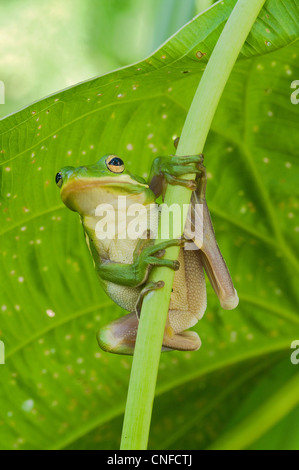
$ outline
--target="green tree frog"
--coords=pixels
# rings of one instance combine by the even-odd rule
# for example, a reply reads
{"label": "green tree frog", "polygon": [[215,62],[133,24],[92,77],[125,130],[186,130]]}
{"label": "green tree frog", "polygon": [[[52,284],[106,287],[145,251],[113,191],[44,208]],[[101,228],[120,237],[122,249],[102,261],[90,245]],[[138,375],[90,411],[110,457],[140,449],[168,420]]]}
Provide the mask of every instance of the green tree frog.
{"label": "green tree frog", "polygon": [[[206,174],[202,155],[158,157],[153,162],[149,182],[138,176],[131,174],[125,167],[123,160],[115,155],[104,155],[98,162],[92,165],[77,167],[64,167],[56,176],[56,183],[60,189],[63,203],[71,210],[79,213],[96,271],[108,296],[120,306],[130,313],[101,328],[97,335],[98,344],[103,350],[119,354],[133,354],[142,300],[151,289],[163,288],[163,282],[146,284],[152,266],[165,266],[176,271],[171,296],[162,350],[176,350],[189,351],[199,349],[201,342],[197,333],[193,331],[186,331],[197,323],[204,313],[207,306],[205,276],[205,271],[224,309],[234,309],[238,304],[238,297],[225,262],[219,250],[205,198],[206,182]],[[167,240],[154,245],[154,240],[149,236],[158,218],[148,215],[154,208],[158,208],[157,198],[164,195],[167,183],[184,185],[193,191],[183,238],[179,240]],[[134,208],[136,204],[144,208],[140,223],[145,221],[146,235],[142,237],[128,237],[125,232],[134,219]],[[99,215],[99,210],[108,206],[114,210],[105,219],[105,227],[111,236],[102,237],[98,226],[103,219],[103,214]],[[171,246],[180,246],[179,260],[175,261],[164,258],[166,248]],[[201,238],[192,232],[197,211]],[[197,249],[183,249],[191,237]],[[196,173],[196,181],[187,180],[181,176]],[[125,210],[127,215],[124,225],[119,223],[124,215]],[[133,215],[129,215],[131,209]]]}

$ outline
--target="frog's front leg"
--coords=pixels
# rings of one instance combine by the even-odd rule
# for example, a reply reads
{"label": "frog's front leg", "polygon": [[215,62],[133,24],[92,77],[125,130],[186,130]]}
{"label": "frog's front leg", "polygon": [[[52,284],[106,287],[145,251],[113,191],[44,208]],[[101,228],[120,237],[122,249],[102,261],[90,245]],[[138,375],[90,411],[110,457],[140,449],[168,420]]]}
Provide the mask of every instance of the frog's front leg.
{"label": "frog's front leg", "polygon": [[134,287],[141,285],[146,281],[151,267],[154,266],[161,266],[168,267],[176,271],[179,269],[179,263],[180,262],[161,258],[164,254],[166,249],[172,246],[182,246],[186,241],[179,239],[168,240],[155,245],[146,246],[140,251],[138,243],[134,252],[132,264],[119,263],[109,261],[101,263],[96,267],[99,277],[103,280],[112,283],[125,286]]}

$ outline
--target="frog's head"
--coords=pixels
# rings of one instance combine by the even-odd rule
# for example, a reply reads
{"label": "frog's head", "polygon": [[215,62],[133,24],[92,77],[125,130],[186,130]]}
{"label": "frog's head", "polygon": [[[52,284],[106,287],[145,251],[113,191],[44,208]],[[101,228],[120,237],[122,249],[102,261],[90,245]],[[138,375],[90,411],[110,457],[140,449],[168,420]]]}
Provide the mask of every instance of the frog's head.
{"label": "frog's head", "polygon": [[120,195],[133,198],[136,202],[145,203],[152,199],[152,193],[144,179],[131,174],[125,167],[123,160],[115,155],[105,155],[96,163],[92,165],[82,166],[76,168],[69,166],[62,168],[56,175],[56,184],[61,190],[61,197],[64,204],[70,209],[84,215],[93,214],[97,206],[102,203],[109,203],[113,204]]}

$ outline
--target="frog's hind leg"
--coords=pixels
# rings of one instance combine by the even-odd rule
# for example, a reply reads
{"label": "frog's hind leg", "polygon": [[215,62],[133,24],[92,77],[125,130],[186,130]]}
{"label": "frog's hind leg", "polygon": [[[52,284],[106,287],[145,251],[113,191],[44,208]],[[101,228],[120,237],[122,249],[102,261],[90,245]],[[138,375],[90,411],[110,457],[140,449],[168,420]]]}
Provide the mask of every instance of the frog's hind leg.
{"label": "frog's hind leg", "polygon": [[[194,351],[199,349],[201,345],[200,339],[197,333],[188,329],[195,325],[204,312],[206,307],[206,299],[205,280],[201,260],[198,254],[198,250],[194,251],[184,250],[180,249],[179,260],[181,267],[175,275],[166,325],[164,333],[162,351],[176,350],[187,351]],[[140,292],[136,304],[135,311],[120,318],[102,328],[97,335],[97,339],[100,347],[105,351],[118,354],[132,355],[134,351],[139,321],[139,317],[144,296],[149,292],[153,290],[162,288],[164,283],[160,282],[148,284]],[[186,289],[181,288],[186,285]]]}
{"label": "frog's hind leg", "polygon": [[203,316],[207,304],[205,278],[201,259],[199,255],[199,250],[193,250],[181,249],[179,254],[180,270],[176,272],[173,284],[169,308],[168,317],[164,334],[163,344],[164,348],[170,348],[175,350],[192,351],[197,350],[201,347],[201,342],[198,334],[194,331],[189,331],[198,321]]}
{"label": "frog's hind leg", "polygon": [[[126,315],[120,318],[100,329],[97,335],[97,340],[100,347],[106,352],[125,355],[133,355],[134,351],[139,321],[135,312]],[[173,330],[167,322],[164,334],[162,351],[178,350],[191,351],[199,349],[201,344],[199,337],[196,332],[191,331],[187,331],[177,334],[175,334]]]}
{"label": "frog's hind leg", "polygon": [[100,329],[97,334],[97,340],[99,345],[103,350],[111,353],[129,355],[133,355],[134,351],[137,332],[139,322],[136,313],[130,313],[112,322],[106,326]]}
{"label": "frog's hind leg", "polygon": [[126,315],[118,319],[104,327],[97,333],[97,338],[99,346],[104,350],[111,353],[130,355],[133,355],[134,351],[142,303],[145,296],[150,292],[154,290],[163,288],[165,282],[161,281],[148,283],[140,292],[135,307],[135,312]]}

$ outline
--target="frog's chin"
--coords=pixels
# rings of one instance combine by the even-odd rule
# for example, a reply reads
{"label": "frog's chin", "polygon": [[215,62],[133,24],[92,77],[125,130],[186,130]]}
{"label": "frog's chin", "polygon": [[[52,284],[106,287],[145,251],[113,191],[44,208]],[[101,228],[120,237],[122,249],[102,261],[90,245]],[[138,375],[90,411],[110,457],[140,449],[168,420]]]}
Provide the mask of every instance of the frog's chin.
{"label": "frog's chin", "polygon": [[[118,196],[125,196],[132,197],[143,191],[143,189],[148,188],[148,185],[138,183],[126,175],[122,178],[115,178],[111,177],[103,178],[89,178],[69,181],[69,182],[61,188],[61,198],[64,204],[70,209],[77,212],[81,215],[94,215],[96,208],[101,204],[108,204],[114,206],[118,203]],[[135,188],[138,187],[138,191],[133,191],[132,182]]]}

